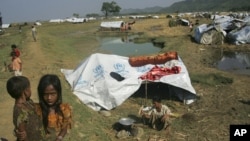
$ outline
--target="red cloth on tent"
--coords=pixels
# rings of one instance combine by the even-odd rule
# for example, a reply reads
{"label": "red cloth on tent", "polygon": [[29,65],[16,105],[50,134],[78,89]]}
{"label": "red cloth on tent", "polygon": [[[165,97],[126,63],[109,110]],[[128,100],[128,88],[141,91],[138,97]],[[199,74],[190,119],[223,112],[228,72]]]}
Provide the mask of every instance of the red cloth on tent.
{"label": "red cloth on tent", "polygon": [[177,66],[171,67],[173,68],[160,67],[156,65],[150,70],[150,71],[143,75],[139,77],[140,79],[145,80],[152,80],[150,81],[158,80],[163,76],[167,75],[176,74],[180,73],[181,69],[181,67]]}

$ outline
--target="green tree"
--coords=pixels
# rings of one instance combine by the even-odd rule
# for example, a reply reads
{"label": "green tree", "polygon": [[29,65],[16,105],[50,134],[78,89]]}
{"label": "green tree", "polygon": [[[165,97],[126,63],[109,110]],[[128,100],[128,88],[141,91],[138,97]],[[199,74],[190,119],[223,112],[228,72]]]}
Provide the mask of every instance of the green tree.
{"label": "green tree", "polygon": [[78,18],[79,18],[79,14],[77,13],[73,13],[73,17]]}
{"label": "green tree", "polygon": [[122,8],[118,5],[117,4],[116,2],[112,1],[113,2],[108,3],[110,2],[103,2],[103,4],[101,10],[105,15],[106,19],[109,15],[110,14],[114,14],[112,15],[119,13],[121,9]]}

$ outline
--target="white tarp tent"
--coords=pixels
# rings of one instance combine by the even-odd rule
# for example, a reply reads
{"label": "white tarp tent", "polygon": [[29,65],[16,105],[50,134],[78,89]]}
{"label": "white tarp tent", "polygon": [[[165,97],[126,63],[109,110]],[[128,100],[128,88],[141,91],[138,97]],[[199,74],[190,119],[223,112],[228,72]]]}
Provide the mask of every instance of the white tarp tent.
{"label": "white tarp tent", "polygon": [[124,22],[122,21],[111,21],[107,22],[101,22],[100,26],[103,28],[121,28],[121,27]]}
{"label": "white tarp tent", "polygon": [[49,22],[52,23],[61,23],[65,21],[66,20],[60,19],[50,19]]}
{"label": "white tarp tent", "polygon": [[[110,110],[120,105],[133,94],[138,90],[141,85],[143,81],[139,77],[146,73],[155,66],[150,64],[144,66],[138,67],[133,67],[129,64],[128,59],[130,58],[121,56],[96,53],[97,54],[93,54],[83,61],[75,70],[67,69],[61,69],[61,71],[64,75],[67,81],[70,85],[74,94],[85,104],[89,107],[98,112],[102,108]],[[181,72],[177,74],[174,74],[163,76],[158,82],[166,83],[181,89],[173,90],[177,93],[181,93],[182,100],[184,100],[189,104],[193,102],[196,95],[194,88],[192,87],[188,72],[185,66],[179,57],[179,60],[172,60],[175,62],[169,61],[163,65],[170,64],[174,64],[181,67]],[[125,78],[124,80],[118,81],[109,74],[112,72],[114,72]]]}
{"label": "white tarp tent", "polygon": [[2,24],[2,28],[9,28],[10,26],[10,24]]}

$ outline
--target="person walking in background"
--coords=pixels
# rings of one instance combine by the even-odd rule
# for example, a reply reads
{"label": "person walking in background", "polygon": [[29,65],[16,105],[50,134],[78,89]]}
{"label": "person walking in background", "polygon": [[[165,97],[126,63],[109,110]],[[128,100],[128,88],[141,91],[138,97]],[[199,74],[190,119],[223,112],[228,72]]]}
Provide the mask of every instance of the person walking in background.
{"label": "person walking in background", "polygon": [[47,140],[52,141],[59,141],[63,139],[67,133],[67,130],[71,128],[72,118],[72,110],[69,104],[65,103],[62,103],[62,91],[61,84],[60,80],[58,76],[53,74],[47,74],[43,76],[42,76],[39,82],[38,87],[38,91],[39,101],[41,109],[41,114],[43,118],[43,123],[45,130],[47,134]]}
{"label": "person walking in background", "polygon": [[23,32],[22,31],[22,27],[23,26],[19,25],[19,33]]}
{"label": "person walking in background", "polygon": [[22,62],[20,58],[16,55],[16,52],[12,52],[11,55],[12,57],[12,61],[9,68],[10,68],[11,71],[13,71],[15,76],[21,76],[22,74]]}
{"label": "person walking in background", "polygon": [[34,25],[32,27],[32,36],[34,41],[36,42],[37,38],[36,35],[37,37],[37,31]]}
{"label": "person walking in background", "polygon": [[30,98],[31,96],[31,89],[30,82],[28,78],[23,76],[14,76],[7,80],[6,87],[7,91],[11,97],[15,99],[15,102],[13,110],[13,117],[14,131],[17,132],[25,133],[25,135],[23,139],[18,139],[17,137],[17,141],[40,141],[44,140],[45,136],[45,130],[44,130],[41,118],[43,117],[39,117],[36,111],[39,107],[39,105],[34,103],[32,99]]}

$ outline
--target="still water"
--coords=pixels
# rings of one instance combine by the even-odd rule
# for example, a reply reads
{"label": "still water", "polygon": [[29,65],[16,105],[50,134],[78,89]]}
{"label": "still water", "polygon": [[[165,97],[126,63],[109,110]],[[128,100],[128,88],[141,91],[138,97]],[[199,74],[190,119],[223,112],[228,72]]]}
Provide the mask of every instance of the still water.
{"label": "still water", "polygon": [[[154,46],[151,42],[143,43],[134,43],[133,41],[136,36],[130,36],[112,37],[108,36],[110,37],[98,37],[98,39],[101,45],[100,46],[100,51],[105,53],[114,54],[122,56],[126,56],[145,55],[157,53],[161,51],[161,48],[159,47]],[[220,70],[240,74],[250,75],[250,53],[248,52],[221,52],[221,50],[217,50],[221,53],[215,53],[217,54],[221,54],[221,56],[219,60],[214,60],[215,67]]]}
{"label": "still water", "polygon": [[242,74],[250,75],[250,53],[236,52],[224,52],[222,57],[221,60],[219,60],[217,64],[217,68],[224,71],[228,71],[233,73]]}
{"label": "still water", "polygon": [[101,45],[100,47],[100,51],[118,55],[123,56],[127,56],[127,57],[131,56],[140,55],[146,55],[160,52],[161,48],[159,47],[155,47],[151,42],[145,43],[134,43],[133,40],[136,36],[130,36],[132,37],[126,36],[122,36],[124,37],[98,37],[98,41],[99,40]]}

